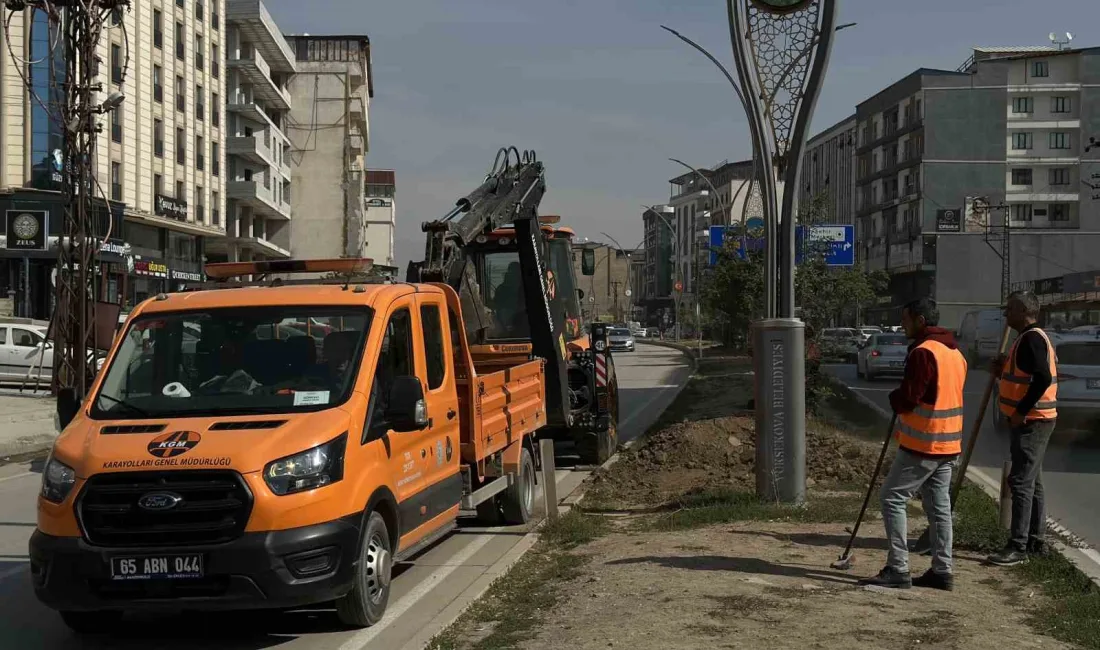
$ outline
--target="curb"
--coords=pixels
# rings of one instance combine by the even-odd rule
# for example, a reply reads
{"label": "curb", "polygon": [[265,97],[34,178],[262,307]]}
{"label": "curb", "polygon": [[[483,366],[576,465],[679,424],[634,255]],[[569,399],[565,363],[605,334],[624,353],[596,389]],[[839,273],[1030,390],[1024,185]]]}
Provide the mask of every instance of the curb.
{"label": "curb", "polygon": [[[486,592],[497,579],[508,572],[516,562],[538,542],[538,533],[548,520],[545,516],[523,538],[490,567],[438,614],[428,621],[414,637],[401,646],[400,650],[422,650],[437,636],[453,623]],[[563,498],[559,500],[558,509],[559,515],[567,513],[580,504],[586,493],[586,478]],[[683,383],[676,389],[670,404],[676,400],[687,385],[697,369],[697,360],[687,347],[674,344],[663,344],[659,346],[680,350],[692,361],[691,372]],[[605,470],[619,461],[622,452],[630,449],[645,436],[640,436],[622,445],[607,461],[587,473],[590,477],[595,471]],[[646,344],[658,345],[647,340]]]}
{"label": "curb", "polygon": [[[1098,586],[1100,586],[1100,554],[1094,548],[1077,548],[1067,545],[1057,538],[1049,542],[1054,549]],[[1000,482],[997,478],[990,476],[980,469],[968,466],[966,477],[995,501],[1000,502]],[[867,406],[885,418],[890,418],[891,414],[873,401],[859,392],[845,385],[858,401]],[[1076,535],[1052,518],[1047,518],[1047,527],[1065,538],[1079,539]]]}

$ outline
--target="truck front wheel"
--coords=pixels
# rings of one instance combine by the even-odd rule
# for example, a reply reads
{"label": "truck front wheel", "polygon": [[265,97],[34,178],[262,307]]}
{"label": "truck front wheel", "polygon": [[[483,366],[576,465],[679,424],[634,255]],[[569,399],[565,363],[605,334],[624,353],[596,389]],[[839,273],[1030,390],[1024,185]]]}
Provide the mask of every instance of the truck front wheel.
{"label": "truck front wheel", "polygon": [[500,510],[504,523],[511,525],[525,524],[530,520],[534,502],[535,480],[535,468],[532,454],[525,445],[522,450],[519,466],[519,473],[514,483],[500,495]]}
{"label": "truck front wheel", "polygon": [[368,627],[380,621],[386,609],[388,602],[393,557],[389,532],[383,517],[377,512],[370,512],[362,538],[362,543],[352,591],[336,601],[338,617],[342,623],[356,627]]}

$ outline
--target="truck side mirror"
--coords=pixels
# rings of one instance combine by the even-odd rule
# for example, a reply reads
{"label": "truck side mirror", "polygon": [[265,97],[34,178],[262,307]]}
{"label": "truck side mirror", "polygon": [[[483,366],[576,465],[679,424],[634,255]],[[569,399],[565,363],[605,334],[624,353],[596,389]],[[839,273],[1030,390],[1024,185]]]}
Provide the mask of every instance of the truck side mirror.
{"label": "truck side mirror", "polygon": [[80,402],[76,397],[75,390],[71,388],[62,388],[58,390],[56,402],[56,408],[58,419],[58,425],[59,431],[63,431],[72,421],[76,416],[80,407]]}
{"label": "truck side mirror", "polygon": [[582,249],[582,274],[586,276],[592,276],[595,272],[595,253],[594,249],[584,248],[586,249]]}
{"label": "truck side mirror", "polygon": [[389,399],[384,418],[395,432],[404,432],[422,430],[428,425],[427,409],[421,382],[418,378],[411,376],[399,376],[394,379],[390,392]]}

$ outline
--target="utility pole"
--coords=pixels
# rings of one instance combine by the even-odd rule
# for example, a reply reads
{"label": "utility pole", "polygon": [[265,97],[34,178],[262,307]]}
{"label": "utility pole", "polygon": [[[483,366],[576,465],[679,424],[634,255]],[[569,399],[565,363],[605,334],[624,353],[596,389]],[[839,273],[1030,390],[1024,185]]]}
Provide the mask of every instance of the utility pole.
{"label": "utility pole", "polygon": [[619,322],[623,321],[619,308],[619,288],[620,282],[616,280],[612,282],[614,294],[613,299],[613,310],[615,321]]}
{"label": "utility pole", "polygon": [[[1001,278],[1000,297],[1002,306],[1006,304],[1008,295],[1010,291],[1010,252],[1011,234],[1009,206],[1003,202],[996,206],[991,206],[988,199],[984,197],[977,197],[972,204],[972,211],[979,216],[979,221],[985,221],[985,230],[984,237],[985,241],[1001,259]],[[988,221],[988,214],[993,210],[1000,212],[1002,216],[999,233],[994,225]],[[999,244],[999,248],[994,244]]]}
{"label": "utility pole", "polygon": [[[63,178],[64,220],[58,247],[55,311],[53,315],[54,358],[53,387],[55,392],[67,388],[79,402],[86,395],[95,371],[93,354],[89,359],[88,350],[95,348],[95,272],[99,247],[92,221],[93,197],[99,192],[109,214],[110,206],[95,176],[95,143],[101,127],[96,118],[117,109],[124,99],[121,93],[112,91],[103,102],[95,102],[95,94],[104,91],[102,84],[94,82],[98,72],[97,49],[106,25],[112,14],[118,16],[130,7],[130,0],[87,0],[80,2],[68,0],[5,0],[8,12],[43,12],[48,18],[49,32],[59,34],[58,42],[50,42],[50,47],[64,47],[65,63],[62,98],[58,106],[45,105],[49,118],[63,128]],[[28,78],[23,76],[33,101],[41,102]],[[56,83],[50,55],[51,74],[49,84]]]}

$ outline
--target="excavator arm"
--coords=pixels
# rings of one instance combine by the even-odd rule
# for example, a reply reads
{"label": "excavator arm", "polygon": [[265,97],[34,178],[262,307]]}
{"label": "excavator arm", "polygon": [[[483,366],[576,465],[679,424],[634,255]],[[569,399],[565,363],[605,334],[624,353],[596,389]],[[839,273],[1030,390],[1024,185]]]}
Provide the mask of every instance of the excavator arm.
{"label": "excavator arm", "polygon": [[548,295],[547,270],[538,215],[538,207],[546,190],[545,169],[532,150],[521,153],[514,146],[499,149],[493,165],[482,184],[471,193],[457,201],[453,209],[441,219],[421,224],[426,236],[425,261],[410,263],[407,275],[409,282],[442,282],[454,287],[460,297],[468,336],[475,340],[492,322],[492,316],[482,300],[478,271],[466,250],[481,236],[510,224],[515,228],[521,274],[534,354],[546,360],[546,378],[547,414],[552,423],[571,425],[567,353],[563,334],[564,314],[555,314]]}

